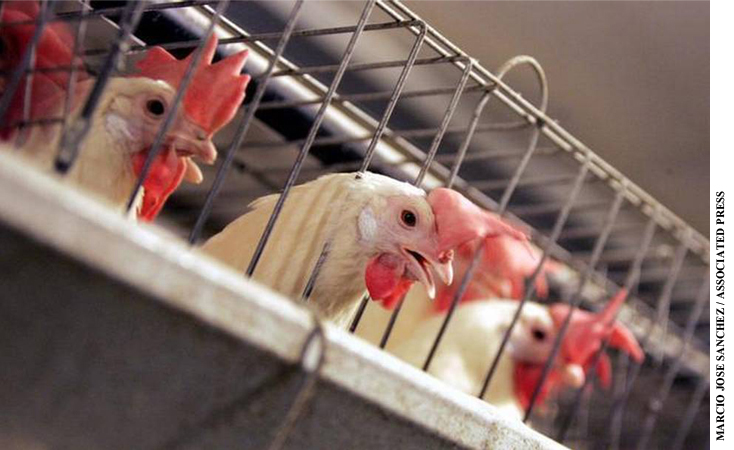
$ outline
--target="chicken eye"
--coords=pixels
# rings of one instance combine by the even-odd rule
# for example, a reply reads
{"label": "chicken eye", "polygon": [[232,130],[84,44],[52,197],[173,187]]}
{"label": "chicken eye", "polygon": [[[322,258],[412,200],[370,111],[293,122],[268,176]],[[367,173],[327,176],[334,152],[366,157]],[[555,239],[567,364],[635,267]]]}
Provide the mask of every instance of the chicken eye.
{"label": "chicken eye", "polygon": [[416,215],[412,212],[408,210],[403,210],[401,214],[401,219],[403,223],[409,227],[415,227],[417,222],[417,219]]}
{"label": "chicken eye", "polygon": [[534,329],[533,328],[532,333],[533,338],[539,341],[544,341],[546,336],[546,333],[542,330],[538,329]]}
{"label": "chicken eye", "polygon": [[161,117],[165,113],[166,109],[165,104],[161,100],[157,99],[152,99],[146,102],[146,109],[148,113],[155,117]]}

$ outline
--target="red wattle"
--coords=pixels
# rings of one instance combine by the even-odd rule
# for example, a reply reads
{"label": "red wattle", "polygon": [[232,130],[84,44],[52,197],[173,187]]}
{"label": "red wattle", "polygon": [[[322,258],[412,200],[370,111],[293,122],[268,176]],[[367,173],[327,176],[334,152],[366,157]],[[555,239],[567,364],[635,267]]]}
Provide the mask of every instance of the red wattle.
{"label": "red wattle", "polygon": [[[141,209],[138,214],[138,219],[148,222],[153,221],[160,211],[168,198],[181,183],[183,178],[186,166],[184,158],[177,156],[175,152],[169,149],[163,149],[152,163],[148,175],[143,183],[144,193]],[[132,158],[134,173],[139,176],[148,156],[148,150],[134,153]]]}
{"label": "red wattle", "polygon": [[405,263],[399,256],[390,254],[381,254],[369,261],[365,270],[365,283],[371,298],[380,301],[383,307],[390,309],[394,308],[403,296],[409,290],[414,281],[405,278],[402,276],[405,270]]}
{"label": "red wattle", "polygon": [[[525,411],[529,406],[532,395],[541,377],[543,369],[543,365],[520,362],[516,362],[514,368],[514,391],[518,401]],[[541,390],[536,401],[538,405],[542,404],[547,396],[561,381],[559,373],[554,369],[552,369]]]}

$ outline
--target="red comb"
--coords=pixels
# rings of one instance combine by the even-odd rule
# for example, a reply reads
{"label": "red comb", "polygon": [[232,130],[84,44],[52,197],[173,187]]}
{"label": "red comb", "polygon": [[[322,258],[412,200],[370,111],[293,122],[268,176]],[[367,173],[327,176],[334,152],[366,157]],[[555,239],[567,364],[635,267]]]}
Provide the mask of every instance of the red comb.
{"label": "red comb", "polygon": [[[634,336],[624,325],[615,321],[616,313],[627,297],[627,291],[623,288],[611,299],[600,313],[596,314],[580,310],[574,311],[569,327],[562,344],[561,353],[566,362],[579,364],[586,368],[595,353],[601,346],[604,339],[609,336],[609,345],[626,352],[639,364],[644,358],[644,353]],[[550,307],[550,313],[556,327],[560,327],[570,309],[570,305],[562,304],[555,304]],[[597,369],[603,380],[604,363]]]}
{"label": "red comb", "polygon": [[[187,117],[206,131],[211,136],[231,120],[245,97],[245,89],[250,79],[250,75],[240,75],[248,54],[247,49],[230,56],[214,64],[211,64],[219,39],[213,35],[202,50],[201,59],[189,84],[183,100],[183,108]],[[193,53],[183,60],[178,60],[161,47],[154,47],[148,51],[146,55],[136,66],[140,71],[137,75],[165,81],[177,89],[193,57]]]}
{"label": "red comb", "polygon": [[497,215],[481,209],[461,194],[453,190],[445,188],[436,188],[428,196],[428,201],[435,215],[439,238],[439,247],[442,252],[451,250],[463,244],[479,237],[485,238],[503,235],[507,235],[521,241],[527,241],[527,236],[523,233],[504,221]]}

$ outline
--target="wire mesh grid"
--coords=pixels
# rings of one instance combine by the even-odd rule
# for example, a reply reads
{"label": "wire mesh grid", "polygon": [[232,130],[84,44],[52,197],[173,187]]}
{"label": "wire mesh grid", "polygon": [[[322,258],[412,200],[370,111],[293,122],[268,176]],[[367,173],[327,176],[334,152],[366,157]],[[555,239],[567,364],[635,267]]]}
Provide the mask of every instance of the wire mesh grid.
{"label": "wire mesh grid", "polygon": [[[532,230],[533,241],[542,251],[543,259],[530,278],[520,308],[535,297],[532,286],[546,257],[571,267],[571,278],[553,282],[554,293],[570,305],[595,309],[622,286],[631,293],[619,318],[635,332],[649,356],[643,366],[618,357],[612,396],[582,388],[561,396],[554,405],[533,416],[534,396],[524,418],[553,438],[574,446],[644,447],[701,442],[700,433],[688,435],[694,421],[709,422],[699,404],[708,400],[708,240],[591,151],[546,114],[551,99],[542,66],[530,56],[513,58],[495,72],[489,71],[397,1],[364,2],[233,2],[219,1],[147,2],[40,2],[40,14],[30,22],[36,30],[17,67],[4,68],[5,82],[0,107],[4,120],[15,91],[23,80],[27,100],[34,85],[31,77],[45,74],[43,69],[35,69],[35,47],[47,27],[66,22],[74,32],[74,54],[82,55],[84,64],[45,70],[70,72],[69,85],[79,82],[74,74],[84,70],[96,79],[76,120],[68,120],[71,101],[67,99],[63,117],[34,120],[27,101],[20,121],[9,125],[25,130],[53,122],[64,125],[55,167],[62,173],[73,167],[99,98],[111,78],[131,72],[134,64],[154,46],[161,46],[179,58],[191,53],[192,63],[184,74],[127,205],[130,209],[183,99],[211,34],[219,35],[218,57],[225,57],[248,47],[250,55],[244,70],[252,76],[244,103],[231,123],[215,137],[221,156],[216,166],[204,167],[202,185],[182,185],[170,199],[158,222],[193,245],[206,239],[245,212],[251,200],[279,190],[284,201],[291,187],[329,173],[371,170],[430,189],[446,185],[463,193],[474,202]],[[536,83],[530,101],[512,88],[508,80]],[[460,286],[452,301],[452,312],[473,274],[471,269],[455,281]],[[401,309],[399,304],[380,340],[384,348]],[[509,328],[492,366],[496,365],[513,327]],[[490,385],[494,366],[487,374],[483,391]],[[247,271],[255,270],[256,256]]]}

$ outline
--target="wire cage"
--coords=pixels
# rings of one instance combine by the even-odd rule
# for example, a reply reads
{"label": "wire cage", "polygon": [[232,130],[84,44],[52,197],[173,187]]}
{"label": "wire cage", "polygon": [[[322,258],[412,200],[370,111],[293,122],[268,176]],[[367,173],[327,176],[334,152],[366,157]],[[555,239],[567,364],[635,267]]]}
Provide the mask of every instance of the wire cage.
{"label": "wire cage", "polygon": [[[190,71],[185,73],[128,203],[130,208],[179,106],[211,34],[219,36],[218,60],[248,48],[249,56],[244,71],[252,77],[236,117],[215,138],[220,156],[216,164],[204,168],[202,185],[183,185],[170,198],[157,223],[195,246],[244,213],[252,200],[279,191],[284,201],[293,186],[329,173],[368,170],[408,182],[428,190],[444,185],[459,191],[475,203],[531,230],[533,243],[542,251],[542,260],[526,284],[532,286],[549,257],[567,267],[570,277],[551,280],[551,298],[594,311],[621,287],[630,293],[618,319],[632,329],[649,356],[641,366],[617,354],[612,395],[583,387],[558,397],[550,411],[535,415],[533,400],[524,418],[553,439],[575,448],[702,447],[707,442],[708,418],[708,240],[606,162],[545,113],[551,101],[543,67],[530,56],[515,56],[496,71],[488,70],[398,1],[316,2],[192,1],[175,2],[41,1],[38,17],[25,21],[37,30],[18,66],[5,69],[0,113],[4,118],[18,86],[45,70],[35,68],[34,50],[46,27],[65,22],[74,35],[74,53],[83,59],[83,67],[59,67],[45,72],[68,71],[70,87],[78,81],[74,74],[84,70],[96,79],[78,119],[63,117],[34,120],[28,107],[15,127],[26,130],[54,121],[64,128],[55,167],[63,175],[74,163],[100,96],[112,78],[132,73],[136,61],[154,46],[161,46],[179,59],[192,54]],[[401,310],[397,307],[382,334],[379,346],[384,347]],[[526,97],[513,88],[510,81],[538,87]],[[528,301],[541,301],[529,287],[518,305],[518,313]],[[473,274],[471,270],[455,281],[462,293]],[[493,362],[498,361],[518,316],[516,315]],[[368,302],[365,298],[351,326],[354,331]],[[31,96],[34,83],[25,83],[25,95]],[[457,293],[452,300],[452,313],[462,294]],[[268,242],[269,229],[260,244]],[[19,23],[5,22],[4,29]]]}

